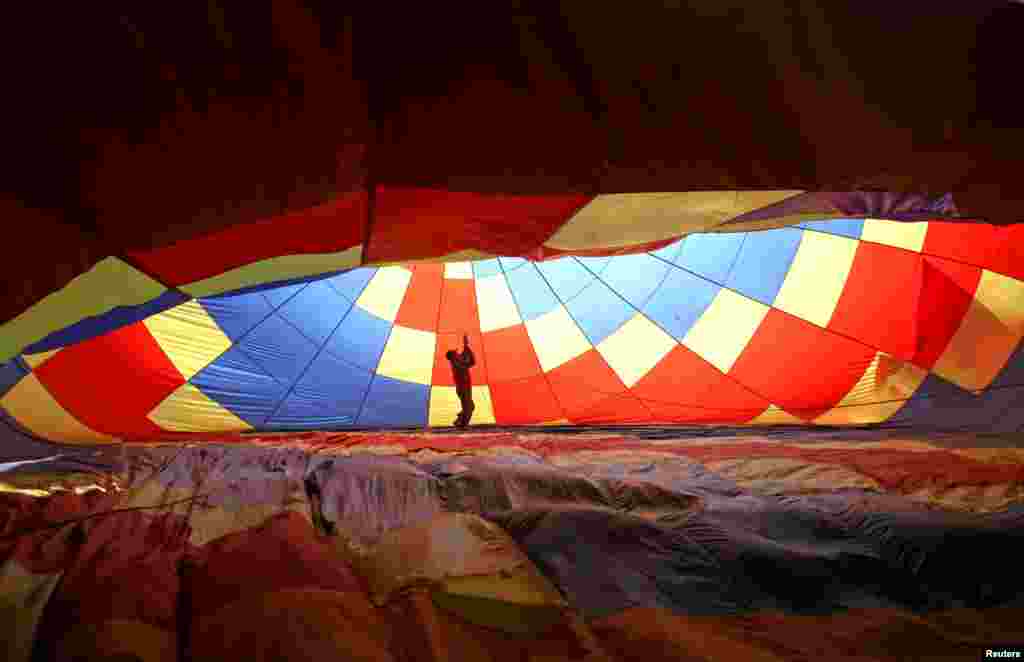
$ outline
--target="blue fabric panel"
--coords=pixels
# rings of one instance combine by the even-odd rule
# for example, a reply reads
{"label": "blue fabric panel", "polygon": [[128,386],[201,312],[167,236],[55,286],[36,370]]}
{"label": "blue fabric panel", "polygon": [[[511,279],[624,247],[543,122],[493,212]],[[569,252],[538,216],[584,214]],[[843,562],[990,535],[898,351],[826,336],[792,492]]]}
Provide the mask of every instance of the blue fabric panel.
{"label": "blue fabric panel", "polygon": [[376,374],[371,384],[367,398],[358,419],[358,426],[395,427],[424,426],[427,422],[429,386],[389,378]]}
{"label": "blue fabric panel", "polygon": [[813,221],[799,224],[798,227],[844,236],[855,239],[860,239],[864,223],[863,219],[831,219],[833,220]]}
{"label": "blue fabric panel", "polygon": [[87,318],[63,329],[53,332],[41,340],[25,348],[22,353],[31,354],[48,351],[73,344],[96,337],[164,311],[187,301],[190,297],[177,291],[169,290],[160,296],[141,305],[117,307],[102,315]]}
{"label": "blue fabric panel", "polygon": [[6,393],[29,372],[27,366],[17,357],[1,364],[0,365],[0,398]]}
{"label": "blue fabric panel", "polygon": [[235,345],[189,380],[206,395],[254,427],[262,425],[288,391],[288,385],[273,378],[242,351]]}
{"label": "blue fabric panel", "polygon": [[[597,281],[565,305],[567,309],[593,345],[597,345],[635,315],[637,311],[602,282]],[[555,338],[551,342],[558,342]]]}
{"label": "blue fabric panel", "polygon": [[267,424],[270,428],[319,429],[354,425],[373,375],[369,372],[339,359],[324,351],[317,358],[296,385]]}
{"label": "blue fabric panel", "polygon": [[570,257],[537,263],[536,267],[552,289],[563,303],[567,302],[577,295],[585,288],[595,280],[594,274],[588,270],[576,259]]}
{"label": "blue fabric panel", "polygon": [[659,286],[671,267],[665,262],[645,253],[632,255],[616,256],[611,259],[601,275],[601,279],[622,297],[638,309],[642,308],[648,299]]}
{"label": "blue fabric panel", "polygon": [[350,301],[356,301],[376,272],[377,268],[373,267],[362,267],[352,269],[336,276],[327,279],[324,281],[337,292]]}
{"label": "blue fabric panel", "polygon": [[577,260],[587,269],[599,276],[613,257],[607,256],[603,257],[582,257],[574,258]]}
{"label": "blue fabric panel", "polygon": [[306,368],[317,352],[318,346],[281,317],[275,314],[270,317],[244,337],[237,345],[248,356],[268,373],[283,383],[290,385]]}
{"label": "blue fabric panel", "polygon": [[686,237],[681,250],[676,260],[677,265],[717,283],[723,286],[735,261],[747,233],[708,233],[706,234],[693,234]]}
{"label": "blue fabric panel", "polygon": [[473,267],[474,277],[478,279],[496,275],[502,272],[501,264],[498,259],[487,259],[489,260],[473,261]]}
{"label": "blue fabric panel", "polygon": [[260,292],[275,309],[279,307],[300,291],[309,285],[308,281],[301,283],[265,289]]}
{"label": "blue fabric panel", "polygon": [[272,313],[273,309],[262,293],[255,292],[230,296],[209,297],[200,299],[200,303],[230,339],[236,341],[265,319]]}
{"label": "blue fabric panel", "polygon": [[318,346],[324,344],[354,304],[349,300],[339,294],[322,280],[310,284],[288,301],[278,310],[277,314],[289,321],[307,337],[315,341]]}
{"label": "blue fabric panel", "polygon": [[304,276],[288,279],[277,280],[243,287],[228,291],[216,294],[212,294],[204,298],[216,298],[228,296],[234,296],[242,294],[261,293],[271,290],[280,289],[295,286],[300,286],[311,282],[315,282],[329,278],[348,270],[341,270]]}
{"label": "blue fabric panel", "polygon": [[559,306],[559,301],[538,270],[532,264],[508,273],[506,279],[524,321],[532,320],[554,309]]}
{"label": "blue fabric panel", "polygon": [[520,258],[499,257],[501,258],[498,258],[503,269],[506,273],[522,267],[527,264],[527,260]]}
{"label": "blue fabric panel", "polygon": [[675,263],[681,251],[686,238],[687,237],[683,237],[663,248],[650,252],[651,255],[666,261]]}
{"label": "blue fabric panel", "polygon": [[357,306],[353,306],[338,328],[326,343],[325,350],[342,359],[371,372],[375,372],[391,330],[392,324],[373,315]]}
{"label": "blue fabric panel", "polygon": [[748,233],[737,260],[726,285],[746,296],[757,300],[767,305],[772,305],[790,267],[802,237],[802,231],[791,227],[771,230]]}
{"label": "blue fabric panel", "polygon": [[643,309],[643,313],[680,342],[690,329],[709,306],[720,290],[721,286],[683,270],[673,268],[662,285],[650,299]]}

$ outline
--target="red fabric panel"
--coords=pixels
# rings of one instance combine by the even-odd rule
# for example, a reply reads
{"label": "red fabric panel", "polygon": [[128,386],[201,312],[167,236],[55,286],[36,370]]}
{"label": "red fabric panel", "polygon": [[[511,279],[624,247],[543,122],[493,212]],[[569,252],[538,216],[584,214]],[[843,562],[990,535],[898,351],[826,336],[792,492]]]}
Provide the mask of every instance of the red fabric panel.
{"label": "red fabric panel", "polygon": [[241,224],[207,235],[187,239],[159,249],[129,253],[130,257],[149,273],[167,285],[177,286],[205,279],[244,265],[279,256],[339,252],[362,243],[367,215],[367,194],[361,190],[340,195],[332,201],[315,207],[245,224]]}
{"label": "red fabric panel", "polygon": [[249,596],[292,588],[314,587],[325,590],[363,592],[363,586],[351,568],[330,545],[317,535],[311,524],[297,513],[287,512],[270,518],[261,525],[224,536],[205,545],[201,551],[203,562],[193,570],[189,582],[196,611],[209,613],[218,607]]}
{"label": "red fabric panel", "polygon": [[917,316],[923,325],[913,362],[923,368],[930,369],[942,354],[955,333],[972,301],[981,276],[981,268],[933,257],[924,257],[922,263],[922,284],[918,304]]}
{"label": "red fabric panel", "polygon": [[869,242],[860,242],[846,283],[828,328],[907,361],[911,360],[915,354],[918,334],[928,331],[918,327],[927,321],[918,319],[917,299],[921,289],[922,258],[919,254],[896,248]]}
{"label": "red fabric panel", "polygon": [[[12,557],[29,571],[37,574],[52,573],[64,570],[74,559],[78,550],[71,544],[70,527],[48,528],[49,523],[82,519],[117,506],[118,496],[94,490],[81,495],[70,492],[57,492],[46,498],[40,498],[17,494],[0,494],[0,563]],[[97,484],[105,483],[98,477]],[[12,534],[30,531],[16,536]]]}
{"label": "red fabric panel", "polygon": [[810,421],[831,408],[843,398],[857,382],[874,358],[875,350],[852,340],[824,330],[810,323],[772,308],[730,372],[732,377],[788,412]]}
{"label": "red fabric panel", "polygon": [[652,412],[638,398],[631,394],[611,397],[603,400],[581,413],[571,417],[571,421],[576,424],[594,425],[605,424],[637,424],[648,423],[652,421]]}
{"label": "red fabric panel", "polygon": [[563,419],[565,415],[558,403],[545,376],[540,374],[516,381],[506,381],[490,384],[491,397],[497,424],[506,425],[534,423],[553,421]]}
{"label": "red fabric panel", "polygon": [[623,383],[599,353],[594,348],[547,373],[547,377],[557,400],[569,419],[575,422],[598,404],[612,396],[624,394],[626,389]]}
{"label": "red fabric panel", "polygon": [[471,279],[443,279],[443,285],[438,332],[461,334],[480,329],[480,325],[475,292],[475,281]]}
{"label": "red fabric panel", "polygon": [[670,422],[705,422],[742,423],[756,417],[768,407],[769,402],[747,390],[686,347],[680,345],[675,347],[646,375],[631,388],[632,392],[639,396],[656,420]]}
{"label": "red fabric panel", "polygon": [[441,287],[443,275],[443,264],[428,264],[426,265],[410,265],[412,277],[396,318],[395,323],[399,325],[420,330],[433,332],[437,329],[439,310],[441,299]]}
{"label": "red fabric panel", "polygon": [[107,514],[93,520],[83,546],[79,549],[73,564],[65,573],[59,593],[47,608],[48,613],[66,625],[88,622],[96,623],[114,619],[138,620],[173,630],[175,622],[175,607],[178,590],[177,562],[186,551],[189,529],[183,516],[170,513],[151,513],[136,511]]}
{"label": "red fabric panel", "polygon": [[591,196],[575,194],[545,195],[494,195],[431,189],[405,188],[379,188],[376,197],[376,212],[365,256],[367,260],[378,261],[406,260],[440,256],[468,249],[475,249],[498,255],[521,255],[538,248],[580,208],[590,200]]}
{"label": "red fabric panel", "polygon": [[[436,345],[432,384],[442,386],[455,386],[451,365],[445,356],[446,352],[450,350],[461,352],[463,344],[463,333],[448,333],[446,334],[438,334]],[[468,333],[470,346],[476,360],[476,365],[469,369],[472,384],[481,385],[488,383],[488,375],[486,359],[486,354],[483,350],[482,336],[478,328]]]}
{"label": "red fabric panel", "polygon": [[57,353],[35,371],[40,381],[61,405],[78,420],[96,431],[119,436],[153,437],[163,432],[146,417],[162,400],[185,382],[184,378],[159,346],[142,322],[137,322],[111,332],[68,347]]}
{"label": "red fabric panel", "polygon": [[516,380],[541,373],[541,367],[532,343],[523,323],[509,327],[485,333],[482,340],[487,357],[490,378],[492,383]]}
{"label": "red fabric panel", "polygon": [[923,253],[967,263],[985,268],[1024,280],[1024,222],[1008,226],[995,226],[983,223],[961,223],[930,221],[923,249]]}

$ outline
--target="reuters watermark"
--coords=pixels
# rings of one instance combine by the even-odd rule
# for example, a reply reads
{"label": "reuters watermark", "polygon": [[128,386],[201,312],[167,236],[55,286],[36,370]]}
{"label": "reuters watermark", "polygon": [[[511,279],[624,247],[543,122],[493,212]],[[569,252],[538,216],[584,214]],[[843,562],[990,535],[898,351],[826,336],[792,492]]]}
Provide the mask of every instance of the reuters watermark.
{"label": "reuters watermark", "polygon": [[1001,647],[985,648],[982,659],[989,660],[1018,659],[1024,659],[1024,647],[1013,646],[1011,647]]}

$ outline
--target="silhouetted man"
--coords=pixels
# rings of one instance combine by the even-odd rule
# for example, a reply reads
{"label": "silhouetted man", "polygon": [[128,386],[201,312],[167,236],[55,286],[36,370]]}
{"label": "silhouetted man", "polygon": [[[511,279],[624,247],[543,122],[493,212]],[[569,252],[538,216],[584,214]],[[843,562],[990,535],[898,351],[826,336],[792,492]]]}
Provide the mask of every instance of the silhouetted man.
{"label": "silhouetted man", "polygon": [[457,393],[462,406],[462,410],[457,417],[454,423],[456,427],[463,428],[467,426],[475,408],[472,396],[472,386],[469,368],[475,365],[475,358],[468,344],[468,336],[464,335],[464,344],[462,354],[450,349],[445,355],[451,364]]}

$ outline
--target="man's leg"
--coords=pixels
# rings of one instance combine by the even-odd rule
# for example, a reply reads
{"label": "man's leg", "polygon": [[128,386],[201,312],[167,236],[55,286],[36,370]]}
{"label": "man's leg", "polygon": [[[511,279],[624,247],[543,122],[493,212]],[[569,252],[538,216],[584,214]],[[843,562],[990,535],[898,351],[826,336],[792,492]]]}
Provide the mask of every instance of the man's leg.
{"label": "man's leg", "polygon": [[456,425],[458,427],[463,427],[467,426],[472,415],[474,404],[471,397],[471,393],[460,389],[457,393],[461,403],[462,409],[457,420]]}

